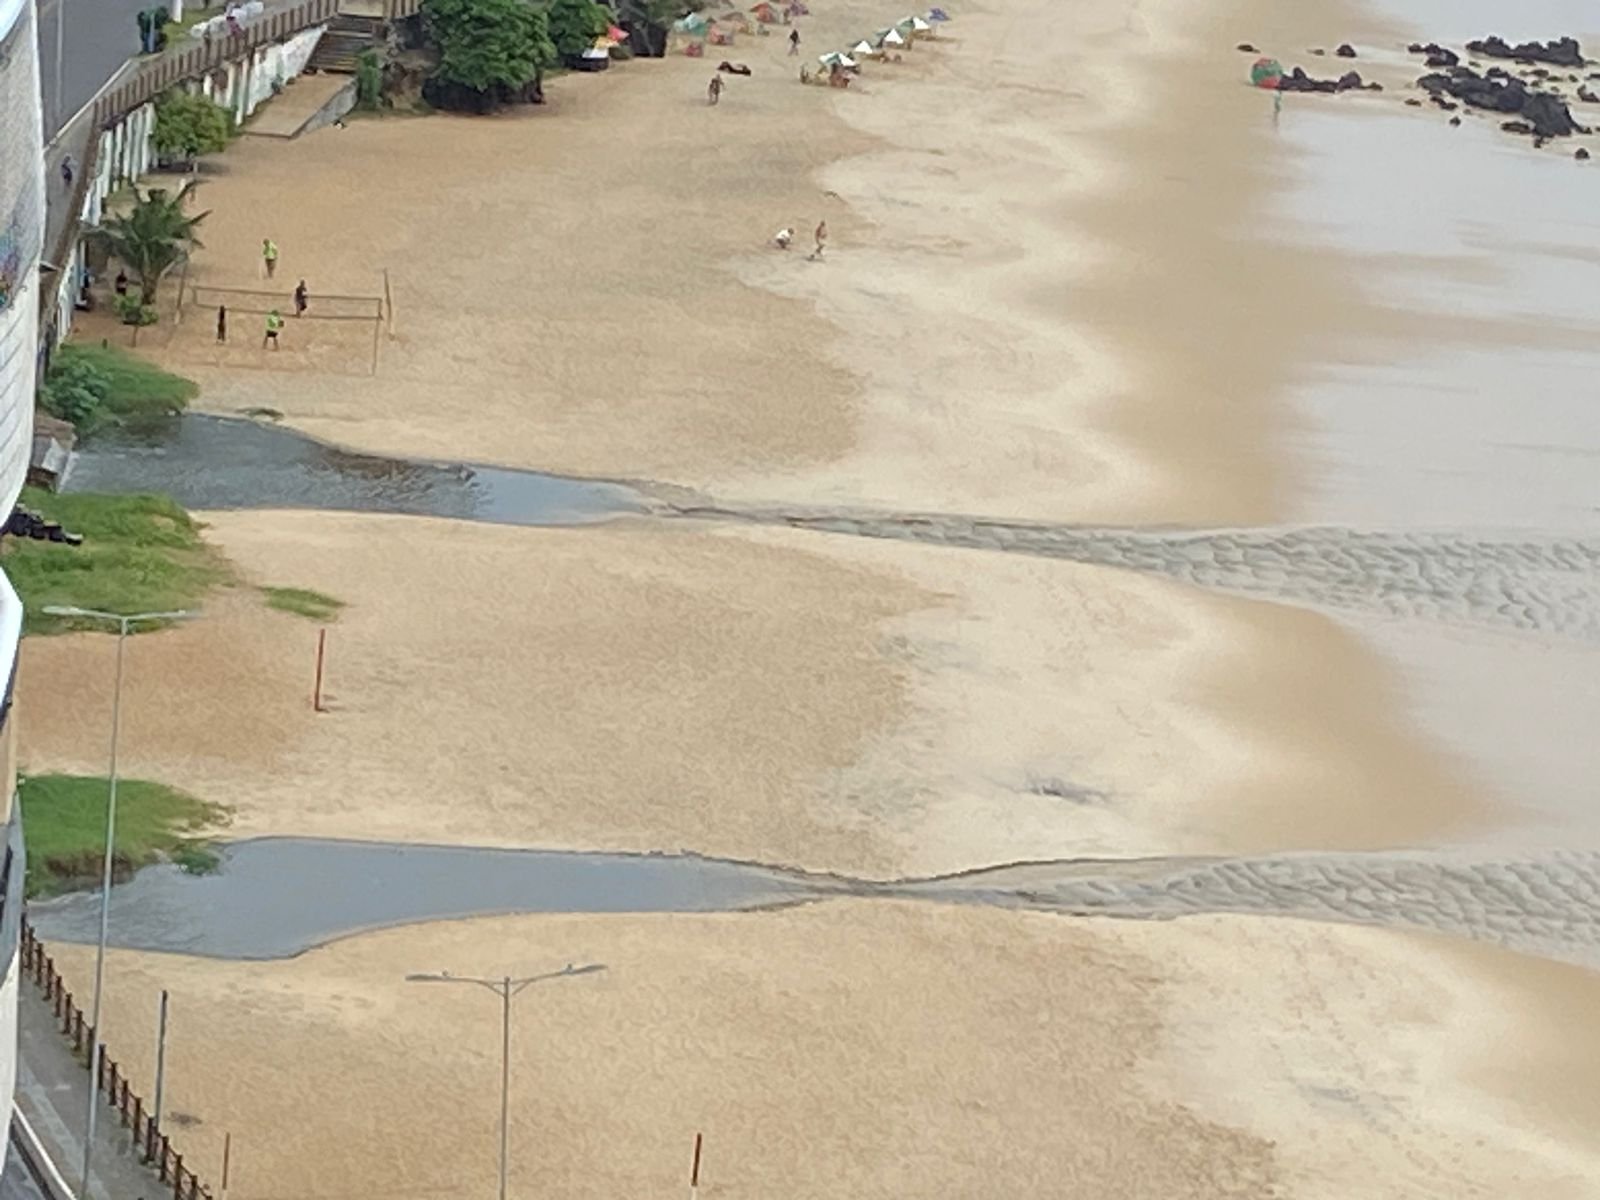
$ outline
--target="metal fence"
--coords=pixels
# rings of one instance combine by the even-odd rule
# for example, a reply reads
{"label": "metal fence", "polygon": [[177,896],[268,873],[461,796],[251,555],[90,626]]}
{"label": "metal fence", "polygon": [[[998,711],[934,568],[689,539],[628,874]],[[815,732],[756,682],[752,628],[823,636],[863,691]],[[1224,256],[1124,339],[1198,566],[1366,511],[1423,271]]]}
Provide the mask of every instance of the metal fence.
{"label": "metal fence", "polygon": [[[162,1183],[170,1185],[173,1200],[212,1200],[212,1193],[185,1164],[182,1154],[173,1149],[168,1136],[160,1130],[144,1100],[132,1091],[127,1077],[102,1045],[99,1076],[94,1085],[118,1113],[122,1127],[130,1131],[133,1145],[138,1148],[144,1161],[153,1167]],[[52,1009],[63,1035],[71,1040],[76,1055],[90,1057],[94,1033],[49,956],[25,919],[21,931],[21,963],[24,973],[32,977]]]}
{"label": "metal fence", "polygon": [[199,78],[266,45],[275,44],[302,31],[328,22],[338,12],[339,0],[304,0],[293,6],[273,12],[240,29],[238,33],[210,37],[181,50],[167,52],[142,63],[138,75],[105,93],[95,103],[94,128],[102,129],[179,83]]}

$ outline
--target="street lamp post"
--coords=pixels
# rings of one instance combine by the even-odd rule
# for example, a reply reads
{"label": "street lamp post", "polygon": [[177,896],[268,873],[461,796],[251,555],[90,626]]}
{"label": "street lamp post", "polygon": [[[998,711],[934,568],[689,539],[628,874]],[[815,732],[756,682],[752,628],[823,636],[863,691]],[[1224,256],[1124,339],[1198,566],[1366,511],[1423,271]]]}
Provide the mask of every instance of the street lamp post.
{"label": "street lamp post", "polygon": [[97,620],[117,625],[117,644],[109,760],[109,777],[102,873],[100,913],[90,1025],[91,1046],[86,1133],[82,1157],[81,1196],[89,1196],[90,1173],[98,1107],[98,1085],[103,1046],[100,1031],[104,963],[107,945],[117,803],[117,763],[125,641],[132,626],[144,622],[188,619],[195,614],[185,611],[149,612],[133,614],[119,614],[68,606],[44,606],[40,611],[47,615]]}
{"label": "street lamp post", "polygon": [[532,984],[547,980],[594,973],[605,970],[605,964],[592,963],[581,966],[568,965],[561,970],[523,978],[506,977],[494,979],[459,976],[447,972],[407,974],[406,982],[437,983],[464,983],[484,987],[500,996],[502,1004],[502,1044],[499,1185],[498,1200],[507,1200],[508,1184],[509,1141],[510,1017],[512,998]]}

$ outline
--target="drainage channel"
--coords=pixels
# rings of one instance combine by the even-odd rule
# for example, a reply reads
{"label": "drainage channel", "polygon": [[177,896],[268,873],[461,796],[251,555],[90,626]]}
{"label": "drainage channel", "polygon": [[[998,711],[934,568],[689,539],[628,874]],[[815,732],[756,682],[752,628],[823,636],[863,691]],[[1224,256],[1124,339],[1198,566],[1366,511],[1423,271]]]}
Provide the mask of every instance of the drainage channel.
{"label": "drainage channel", "polygon": [[651,511],[651,501],[638,490],[616,483],[579,480],[536,472],[472,465],[412,461],[348,452],[287,429],[250,419],[188,414],[141,433],[120,432],[87,440],[75,454],[64,491],[126,494],[160,491],[190,510],[278,508],[390,513],[539,526],[582,524]]}
{"label": "drainage channel", "polygon": [[[1138,860],[1072,860],[1011,864],[933,878],[870,881],[697,856],[487,849],[272,837],[226,845],[218,872],[194,877],[169,864],[146,868],[113,892],[109,938],[116,947],[232,959],[284,959],[343,937],[380,928],[478,916],[543,913],[625,914],[747,912],[842,897],[876,898],[1144,920],[1215,914],[1287,917],[1454,935],[1587,967],[1600,967],[1600,854],[1560,852],[1496,859],[1437,853],[1294,854],[1247,858],[1169,858]],[[29,905],[30,920],[44,939],[91,944],[98,933],[98,896],[80,893]]]}

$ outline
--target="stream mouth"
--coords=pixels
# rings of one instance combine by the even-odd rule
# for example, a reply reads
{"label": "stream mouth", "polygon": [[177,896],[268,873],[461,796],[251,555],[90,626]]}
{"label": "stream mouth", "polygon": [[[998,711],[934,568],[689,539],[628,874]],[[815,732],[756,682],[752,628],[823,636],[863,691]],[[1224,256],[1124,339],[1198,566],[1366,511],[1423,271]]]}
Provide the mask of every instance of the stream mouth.
{"label": "stream mouth", "polygon": [[[1461,937],[1595,969],[1600,962],[1600,853],[1554,851],[1510,858],[1420,852],[1306,853],[1247,858],[1176,857],[1126,860],[1088,859],[1004,864],[938,877],[868,880],[695,855],[496,849],[265,836],[224,846],[216,873],[194,876],[169,863],[146,868],[113,889],[108,936],[112,947],[239,960],[285,959],[339,939],[384,928],[463,918],[527,914],[698,914],[749,912],[846,897],[1046,912],[1070,916],[1157,920],[1224,914],[1353,924]],[[99,893],[83,892],[29,904],[29,919],[44,939],[92,945],[98,936]]]}
{"label": "stream mouth", "polygon": [[[288,958],[347,935],[429,921],[508,914],[617,914],[737,912],[795,903],[825,894],[827,882],[760,866],[683,855],[595,853],[413,845],[267,836],[225,845],[217,871],[197,876],[169,863],[146,867],[112,891],[108,944],[120,948],[247,960]],[[42,938],[92,944],[98,936],[99,892],[81,892],[29,905],[29,919]]]}
{"label": "stream mouth", "polygon": [[164,493],[186,508],[199,510],[304,509],[402,514],[531,526],[579,525],[652,511],[645,495],[622,484],[581,480],[536,472],[476,465],[422,462],[362,454],[340,449],[294,431],[245,418],[188,414],[138,432],[123,430],[89,439],[79,446],[62,490],[67,492]]}

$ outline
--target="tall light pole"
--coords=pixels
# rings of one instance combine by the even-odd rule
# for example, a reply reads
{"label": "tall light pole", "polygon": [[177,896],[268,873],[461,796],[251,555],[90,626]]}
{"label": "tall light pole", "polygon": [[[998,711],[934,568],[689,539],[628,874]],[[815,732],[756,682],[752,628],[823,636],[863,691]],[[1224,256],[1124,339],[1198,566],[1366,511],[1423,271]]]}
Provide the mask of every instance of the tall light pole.
{"label": "tall light pole", "polygon": [[102,873],[100,914],[90,1026],[91,1046],[86,1132],[83,1151],[80,1196],[89,1197],[91,1163],[99,1101],[97,1092],[102,1054],[101,1011],[104,963],[107,945],[112,878],[117,797],[117,761],[125,642],[131,627],[139,623],[188,619],[196,614],[185,611],[152,612],[119,614],[68,606],[43,606],[40,612],[53,616],[96,620],[117,625],[117,645],[109,761],[109,777]]}
{"label": "tall light pole", "polygon": [[499,1182],[498,1200],[507,1200],[509,1148],[509,1087],[510,1071],[509,1060],[511,999],[531,984],[547,980],[588,974],[605,970],[605,964],[590,963],[583,966],[568,965],[561,970],[523,978],[504,977],[500,979],[479,978],[454,975],[448,972],[407,974],[406,982],[433,983],[463,983],[484,987],[500,996],[502,1003],[502,1048]]}
{"label": "tall light pole", "polygon": [[53,121],[55,128],[50,131],[46,139],[47,143],[53,140],[62,130],[63,123],[62,108],[63,82],[62,78],[63,66],[63,32],[66,0],[57,0],[55,7],[54,66],[53,95]]}

